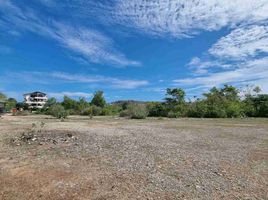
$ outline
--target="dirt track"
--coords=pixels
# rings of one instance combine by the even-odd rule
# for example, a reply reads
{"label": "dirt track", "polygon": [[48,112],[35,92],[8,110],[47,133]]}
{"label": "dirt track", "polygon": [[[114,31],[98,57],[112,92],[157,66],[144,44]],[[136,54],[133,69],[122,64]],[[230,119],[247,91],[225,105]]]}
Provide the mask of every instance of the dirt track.
{"label": "dirt track", "polygon": [[71,117],[63,122],[46,116],[33,116],[21,117],[5,116],[0,119],[0,199],[65,199],[90,199],[94,200],[123,199],[213,199],[268,199],[268,119],[161,119],[131,120],[115,118],[95,118],[91,120],[85,117]]}

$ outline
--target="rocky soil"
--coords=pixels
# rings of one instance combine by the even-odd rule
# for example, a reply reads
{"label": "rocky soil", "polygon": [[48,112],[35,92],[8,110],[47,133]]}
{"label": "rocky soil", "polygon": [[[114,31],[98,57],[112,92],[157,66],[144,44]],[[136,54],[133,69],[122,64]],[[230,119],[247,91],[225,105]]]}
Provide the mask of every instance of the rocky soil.
{"label": "rocky soil", "polygon": [[3,116],[0,120],[0,199],[68,199],[110,200],[115,199],[146,199],[150,200],[159,199],[163,200],[178,199],[268,199],[268,119],[158,119],[132,120],[108,117],[90,119],[86,117],[71,117],[63,122],[46,116]]}

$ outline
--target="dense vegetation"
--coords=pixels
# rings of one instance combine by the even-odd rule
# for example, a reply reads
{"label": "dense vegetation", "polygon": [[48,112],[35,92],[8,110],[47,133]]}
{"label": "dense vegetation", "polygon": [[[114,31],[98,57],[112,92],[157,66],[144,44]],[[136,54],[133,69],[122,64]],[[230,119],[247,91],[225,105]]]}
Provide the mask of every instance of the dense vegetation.
{"label": "dense vegetation", "polygon": [[[147,117],[167,117],[172,118],[185,117],[208,118],[226,118],[249,117],[268,117],[268,94],[260,94],[261,90],[259,87],[249,88],[243,92],[232,86],[226,85],[222,88],[213,87],[208,93],[204,93],[202,98],[196,98],[191,101],[185,101],[185,92],[183,89],[179,88],[172,89],[168,88],[163,102],[149,102],[127,101],[118,101],[111,104],[107,104],[102,91],[97,91],[92,98],[91,102],[87,102],[85,98],[80,98],[78,101],[65,96],[62,102],[57,102],[56,98],[50,98],[45,106],[42,110],[36,111],[39,113],[48,114],[60,118],[64,118],[70,115],[84,115],[92,117],[102,115],[118,115],[122,117],[127,117],[135,119],[143,119]],[[28,110],[27,105],[23,103],[17,103],[16,99],[10,98],[8,99],[5,95],[0,93],[0,100],[6,101],[6,110],[9,110],[14,107],[21,108]]]}

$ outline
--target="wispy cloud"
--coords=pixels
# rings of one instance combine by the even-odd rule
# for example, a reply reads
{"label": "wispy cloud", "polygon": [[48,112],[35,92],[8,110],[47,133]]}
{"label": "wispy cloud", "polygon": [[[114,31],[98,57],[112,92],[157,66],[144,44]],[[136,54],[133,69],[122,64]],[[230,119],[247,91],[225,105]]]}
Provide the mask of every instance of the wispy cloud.
{"label": "wispy cloud", "polygon": [[202,31],[211,31],[218,30],[224,27],[234,27],[240,24],[246,24],[267,19],[268,5],[267,0],[226,0],[222,1],[216,0],[163,0],[159,1],[131,0],[117,0],[112,6],[110,14],[113,18],[112,21],[122,25],[136,29],[144,33],[148,33],[153,35],[162,36],[168,35],[174,37],[180,38],[185,37],[190,37],[197,34]]}
{"label": "wispy cloud", "polygon": [[197,86],[197,85],[205,87],[219,86],[226,83],[241,86],[245,84],[253,84],[261,86],[263,88],[267,88],[268,80],[268,55],[267,57],[268,49],[268,29],[267,22],[260,22],[260,23],[249,25],[242,25],[231,30],[229,34],[221,38],[210,48],[206,54],[205,59],[193,58],[187,66],[193,71],[194,76],[191,78],[176,80],[173,81],[178,85],[185,86]]}
{"label": "wispy cloud", "polygon": [[248,57],[253,57],[261,53],[268,53],[268,25],[252,25],[250,26],[240,27],[235,29],[231,33],[226,36],[222,38],[215,44],[212,47],[209,51],[210,54],[216,57],[231,59],[238,60],[242,60],[250,58]]}
{"label": "wispy cloud", "polygon": [[114,43],[112,39],[100,32],[96,30],[89,28],[82,27],[78,25],[74,25],[58,22],[52,19],[46,20],[41,17],[33,10],[29,8],[21,8],[12,3],[8,0],[0,0],[0,13],[2,13],[2,16],[0,20],[0,28],[7,33],[11,31],[21,32],[30,31],[43,36],[47,37],[56,41],[62,46],[71,51],[81,56],[90,62],[104,64],[108,64],[119,67],[126,66],[138,66],[142,64],[137,61],[129,60],[125,55],[114,48]]}
{"label": "wispy cloud", "polygon": [[198,75],[207,74],[211,68],[222,68],[227,69],[231,67],[231,66],[232,65],[228,64],[215,60],[206,60],[204,61],[197,57],[194,57],[187,65],[190,69],[191,70],[193,71],[193,75]]}
{"label": "wispy cloud", "polygon": [[120,79],[111,77],[97,76],[89,76],[78,74],[71,74],[59,72],[55,72],[51,74],[50,75],[50,76],[56,78],[67,81],[71,82],[84,83],[106,83],[108,87],[110,87],[120,89],[133,89],[144,86],[148,85],[150,83],[146,80],[140,80]]}
{"label": "wispy cloud", "polygon": [[145,86],[149,85],[149,81],[145,80],[122,79],[113,77],[102,76],[98,75],[73,74],[61,72],[33,72],[26,71],[22,72],[9,72],[1,78],[1,75],[0,77],[2,81],[7,80],[5,81],[9,82],[14,79],[16,80],[14,81],[23,81],[27,83],[35,83],[47,85],[51,84],[55,84],[55,85],[60,83],[64,84],[69,83],[83,83],[92,85],[97,84],[95,88],[102,88],[125,89],[134,89]]}
{"label": "wispy cloud", "polygon": [[[268,72],[267,68],[268,64],[268,58],[261,58],[263,59],[258,59],[244,62],[244,64],[240,63],[235,70],[229,70],[210,74],[205,76],[195,77],[183,79],[174,80],[175,85],[182,86],[200,86],[208,88],[215,86],[220,86],[223,84],[233,84],[238,85],[257,82],[260,83],[265,84],[263,83],[268,84]],[[260,86],[264,86],[266,85],[262,85]]]}

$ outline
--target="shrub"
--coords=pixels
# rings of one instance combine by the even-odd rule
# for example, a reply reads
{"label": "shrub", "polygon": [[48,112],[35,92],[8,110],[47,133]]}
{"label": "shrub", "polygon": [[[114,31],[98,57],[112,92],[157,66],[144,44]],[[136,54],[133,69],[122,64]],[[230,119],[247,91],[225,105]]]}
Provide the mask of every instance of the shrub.
{"label": "shrub", "polygon": [[147,105],[141,104],[130,104],[127,108],[127,110],[122,111],[120,114],[120,116],[129,117],[132,119],[144,119],[148,116],[148,112],[146,106]]}
{"label": "shrub", "polygon": [[198,101],[200,100],[196,101],[190,104],[188,111],[188,112],[187,116],[189,117],[193,117],[202,118],[206,115],[207,111],[207,104],[203,101]]}
{"label": "shrub", "polygon": [[241,108],[241,104],[238,102],[232,102],[228,104],[226,108],[226,111],[227,117],[235,118],[240,117],[243,115],[243,112]]}
{"label": "shrub", "polygon": [[108,116],[113,116],[119,114],[120,107],[116,105],[106,105],[102,110],[102,111],[101,115]]}
{"label": "shrub", "polygon": [[78,111],[80,110],[72,109],[66,109],[63,107],[68,113],[70,115],[79,115],[82,114]]}
{"label": "shrub", "polygon": [[214,106],[208,106],[207,112],[206,113],[204,117],[209,118],[225,118],[227,117],[226,110],[220,106],[216,105]]}
{"label": "shrub", "polygon": [[100,116],[102,112],[102,108],[94,105],[92,107],[92,111],[94,116]]}
{"label": "shrub", "polygon": [[60,118],[65,118],[67,117],[69,113],[65,110],[63,106],[59,104],[54,104],[56,105],[52,105],[48,110],[48,114],[49,114],[57,118],[62,119]]}
{"label": "shrub", "polygon": [[169,111],[167,115],[168,118],[177,118],[181,117],[180,113],[179,113],[175,111]]}
{"label": "shrub", "polygon": [[93,114],[93,109],[91,105],[90,107],[86,108],[85,109],[81,111],[81,115],[90,116],[94,115]]}
{"label": "shrub", "polygon": [[152,102],[147,104],[148,116],[153,117],[163,117],[167,116],[167,113],[165,105],[162,103],[156,102]]}
{"label": "shrub", "polygon": [[122,110],[119,115],[121,117],[128,117],[130,115],[128,110],[126,109],[127,110]]}

